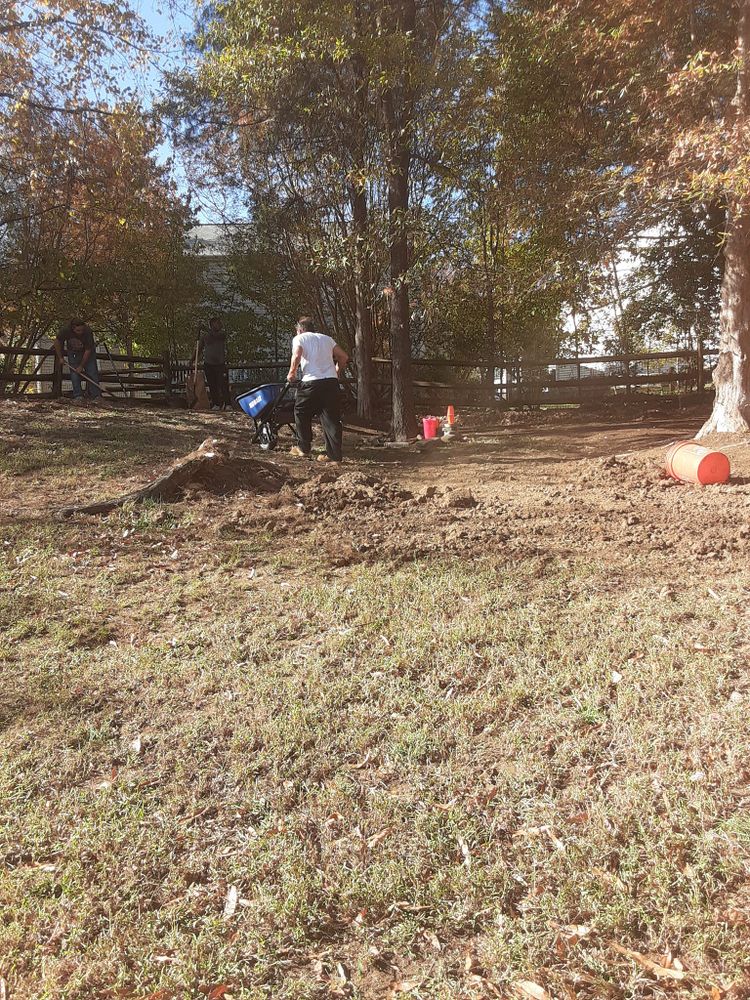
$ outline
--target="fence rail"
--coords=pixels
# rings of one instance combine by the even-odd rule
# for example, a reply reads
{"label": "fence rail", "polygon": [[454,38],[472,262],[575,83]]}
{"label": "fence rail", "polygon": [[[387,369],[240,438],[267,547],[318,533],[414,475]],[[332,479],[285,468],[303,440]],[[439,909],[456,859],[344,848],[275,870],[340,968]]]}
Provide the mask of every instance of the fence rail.
{"label": "fence rail", "polygon": [[[576,403],[615,393],[631,393],[638,390],[680,393],[706,391],[718,351],[704,350],[561,357],[546,359],[497,359],[495,363],[474,359],[412,359],[412,373],[416,405],[420,407],[453,403],[464,406],[517,406]],[[144,398],[163,398],[184,392],[185,383],[194,366],[190,361],[171,362],[167,357],[97,353],[100,383],[111,392]],[[0,395],[61,396],[70,382],[53,349],[35,348],[0,348]],[[228,368],[229,384],[235,393],[265,382],[282,382],[288,370],[286,361],[263,361],[233,365]],[[374,361],[374,390],[382,406],[388,405],[391,391],[390,358],[376,357]],[[347,382],[353,387],[357,379],[350,377]]]}
{"label": "fence rail", "polygon": [[[658,388],[667,392],[703,392],[710,381],[718,350],[713,349],[628,354],[558,357],[543,359],[499,359],[493,364],[486,360],[468,359],[412,359],[412,369],[415,399],[418,406],[452,403],[465,406],[516,406],[578,403],[613,393],[629,394],[640,389],[651,392]],[[375,389],[383,400],[390,396],[390,358],[375,358]]]}
{"label": "fence rail", "polygon": [[[67,366],[61,365],[55,351],[50,348],[8,348],[0,346],[0,395],[25,395],[56,398],[63,395],[71,384]],[[170,396],[172,389],[171,367],[168,358],[97,351],[96,356],[99,373],[98,382],[109,392],[127,397],[150,398],[164,398]],[[35,363],[28,364],[33,358]]]}

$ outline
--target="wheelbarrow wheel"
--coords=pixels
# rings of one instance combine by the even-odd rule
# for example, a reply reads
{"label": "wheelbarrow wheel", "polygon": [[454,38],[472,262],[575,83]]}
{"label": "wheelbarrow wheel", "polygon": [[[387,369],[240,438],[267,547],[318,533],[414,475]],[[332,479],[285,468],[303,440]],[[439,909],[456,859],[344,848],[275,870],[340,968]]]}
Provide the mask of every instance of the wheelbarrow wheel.
{"label": "wheelbarrow wheel", "polygon": [[278,433],[271,425],[266,423],[259,428],[257,436],[261,449],[266,451],[275,449],[278,439]]}

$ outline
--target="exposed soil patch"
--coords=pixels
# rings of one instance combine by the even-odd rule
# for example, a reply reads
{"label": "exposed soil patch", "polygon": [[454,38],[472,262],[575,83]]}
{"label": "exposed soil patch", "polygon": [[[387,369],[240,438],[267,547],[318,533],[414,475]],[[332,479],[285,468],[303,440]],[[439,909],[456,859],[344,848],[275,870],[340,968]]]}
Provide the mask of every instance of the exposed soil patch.
{"label": "exposed soil patch", "polygon": [[327,471],[321,475],[310,479],[295,488],[295,494],[305,511],[314,514],[345,511],[387,510],[413,499],[413,494],[392,481],[381,478],[375,475],[359,472],[342,472]]}
{"label": "exposed soil patch", "polygon": [[291,479],[283,466],[253,458],[237,456],[230,453],[215,464],[202,471],[186,488],[192,493],[198,490],[222,496],[226,496],[240,492],[247,492],[263,494],[276,493]]}
{"label": "exposed soil patch", "polygon": [[669,478],[664,470],[663,464],[658,459],[641,455],[625,456],[612,456],[582,463],[578,483],[583,488],[597,485],[606,487],[615,485],[620,488],[641,489],[661,483]]}
{"label": "exposed soil patch", "polygon": [[[26,462],[29,471],[13,475],[5,512],[45,517],[37,498],[49,496],[47,467],[36,467],[27,455],[38,439],[54,452],[66,441],[100,443],[101,434],[148,434],[149,420],[164,425],[158,441],[169,445],[173,464],[210,431],[217,439],[217,457],[174,495],[174,516],[205,517],[215,531],[231,539],[261,529],[276,535],[321,535],[318,552],[333,552],[331,560],[405,562],[430,553],[458,554],[470,560],[492,549],[511,559],[587,556],[607,562],[633,563],[651,557],[668,560],[671,566],[703,559],[731,568],[733,559],[750,553],[750,437],[739,435],[708,440],[705,445],[726,448],[734,472],[730,485],[702,488],[674,483],[663,471],[663,457],[671,440],[690,438],[704,416],[599,426],[567,409],[522,415],[473,413],[465,416],[462,437],[453,442],[406,449],[378,449],[371,438],[347,434],[348,452],[357,456],[338,469],[292,460],[281,451],[267,456],[250,446],[245,419],[237,414],[214,419],[146,413],[84,414],[38,406],[2,409],[11,430],[4,449],[11,462]],[[125,487],[138,489],[170,467],[167,454],[158,465],[144,438],[143,457],[151,456],[151,466],[95,484],[94,496],[116,496]],[[335,520],[337,545],[328,545]],[[73,464],[76,452],[59,457]],[[72,479],[73,492],[86,484]]]}
{"label": "exposed soil patch", "polygon": [[589,556],[593,559],[637,565],[639,560],[651,557],[668,559],[671,565],[706,560],[731,567],[733,558],[750,555],[750,481],[743,471],[750,467],[750,438],[730,441],[734,473],[731,484],[704,488],[675,482],[664,473],[663,460],[668,442],[656,448],[567,462],[541,482],[521,481],[512,473],[501,480],[487,481],[494,462],[464,464],[460,446],[429,452],[430,467],[419,477],[432,479],[432,484],[420,487],[410,479],[411,490],[402,487],[403,475],[344,472],[316,476],[295,489],[294,493],[306,519],[295,518],[299,530],[335,515],[354,559],[408,561],[432,553],[460,554],[466,558],[479,557],[489,549],[502,551],[509,559]]}

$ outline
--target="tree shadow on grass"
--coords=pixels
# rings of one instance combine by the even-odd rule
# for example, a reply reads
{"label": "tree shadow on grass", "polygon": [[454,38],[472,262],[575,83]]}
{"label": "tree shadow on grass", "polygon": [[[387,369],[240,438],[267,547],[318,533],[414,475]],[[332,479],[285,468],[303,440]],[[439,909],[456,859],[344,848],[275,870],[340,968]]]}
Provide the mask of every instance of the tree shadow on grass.
{"label": "tree shadow on grass", "polygon": [[168,462],[190,451],[207,437],[218,437],[233,449],[242,449],[251,442],[252,424],[234,414],[194,415],[184,411],[145,409],[78,411],[48,404],[45,410],[38,406],[4,410],[2,424],[5,431],[5,446],[0,448],[0,462],[13,477],[53,470],[59,462],[85,469],[97,464],[123,471],[129,468]]}

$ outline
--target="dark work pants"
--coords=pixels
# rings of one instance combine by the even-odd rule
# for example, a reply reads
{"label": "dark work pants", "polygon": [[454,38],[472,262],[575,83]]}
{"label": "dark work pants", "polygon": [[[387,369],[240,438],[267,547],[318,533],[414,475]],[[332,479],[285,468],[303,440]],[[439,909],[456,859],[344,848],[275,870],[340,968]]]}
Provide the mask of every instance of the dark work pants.
{"label": "dark work pants", "polygon": [[[70,371],[69,375],[73,390],[73,397],[77,399],[82,398],[84,394],[88,394],[90,398],[94,399],[101,395],[98,387],[83,379],[74,371]],[[84,371],[88,378],[98,383],[100,379],[95,351],[93,350],[86,363]],[[77,368],[81,366],[84,352],[68,352],[68,362],[71,368]]]}
{"label": "dark work pants", "polygon": [[301,383],[297,390],[295,405],[295,428],[299,447],[306,454],[310,452],[312,441],[312,419],[319,414],[326,444],[326,453],[332,461],[342,461],[342,437],[341,402],[339,382],[337,378],[315,380]]}
{"label": "dark work pants", "polygon": [[208,386],[212,405],[220,405],[229,404],[229,397],[226,386],[226,366],[222,365],[204,364],[204,373]]}

